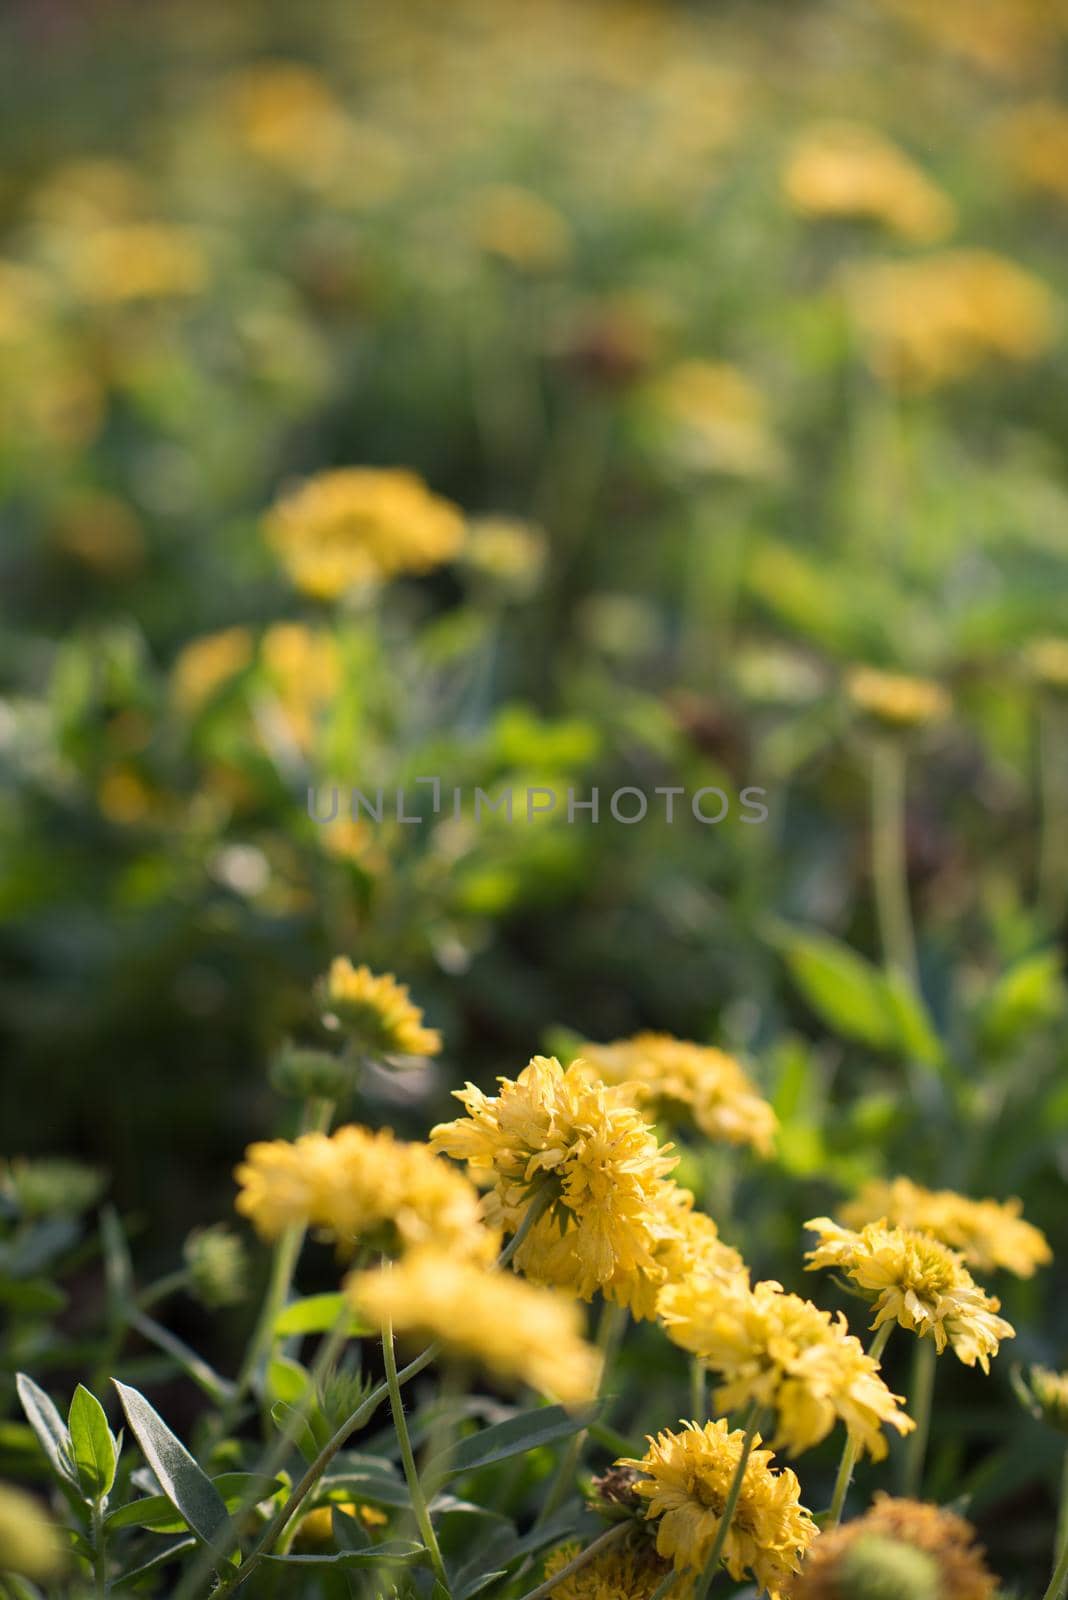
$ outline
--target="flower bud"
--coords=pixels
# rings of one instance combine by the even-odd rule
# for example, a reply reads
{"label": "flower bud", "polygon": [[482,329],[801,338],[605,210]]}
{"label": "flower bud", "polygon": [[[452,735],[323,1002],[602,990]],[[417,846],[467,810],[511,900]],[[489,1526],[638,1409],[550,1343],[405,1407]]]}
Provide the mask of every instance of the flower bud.
{"label": "flower bud", "polygon": [[939,1600],[941,1589],[938,1565],[933,1557],[915,1546],[876,1534],[867,1534],[849,1547],[841,1557],[835,1575],[836,1592],[841,1600]]}
{"label": "flower bud", "polygon": [[0,1190],[8,1197],[23,1218],[32,1219],[54,1216],[77,1216],[94,1205],[106,1184],[104,1173],[79,1162],[60,1158],[45,1158],[36,1160],[14,1159],[5,1167],[0,1166]]}
{"label": "flower bud", "polygon": [[270,1082],[278,1092],[300,1099],[320,1099],[335,1101],[342,1099],[352,1087],[353,1069],[348,1062],[327,1052],[287,1044],[275,1055],[270,1068]]}
{"label": "flower bud", "polygon": [[192,1293],[208,1308],[218,1308],[238,1303],[247,1296],[247,1256],[241,1240],[222,1224],[193,1231],[184,1242],[183,1255],[190,1276]]}
{"label": "flower bud", "polygon": [[1059,1431],[1068,1433],[1068,1373],[1059,1373],[1042,1366],[1031,1366],[1026,1379],[1014,1368],[1012,1378],[1018,1397],[1032,1415]]}

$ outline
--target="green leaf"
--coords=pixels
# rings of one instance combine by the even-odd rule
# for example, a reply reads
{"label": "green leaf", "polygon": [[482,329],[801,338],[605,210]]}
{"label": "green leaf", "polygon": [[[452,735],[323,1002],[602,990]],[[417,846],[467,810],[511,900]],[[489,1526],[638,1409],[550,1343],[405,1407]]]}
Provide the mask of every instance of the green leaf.
{"label": "green leaf", "polygon": [[899,1045],[906,1058],[934,1068],[941,1068],[945,1063],[945,1051],[922,998],[902,973],[894,970],[883,979],[892,1012],[895,1018]]}
{"label": "green leaf", "polygon": [[387,1564],[410,1564],[424,1556],[426,1552],[424,1545],[406,1540],[393,1540],[371,1545],[366,1550],[346,1550],[320,1555],[270,1555],[264,1557],[265,1562],[313,1571]]}
{"label": "green leaf", "polygon": [[401,1477],[386,1470],[359,1469],[325,1476],[319,1487],[325,1492],[343,1491],[355,1498],[374,1505],[402,1508],[410,1505],[410,1497],[406,1485]]}
{"label": "green leaf", "polygon": [[83,1488],[88,1498],[99,1502],[109,1493],[114,1482],[117,1462],[116,1446],[99,1400],[80,1383],[76,1389],[69,1408],[68,1425],[72,1455]]}
{"label": "green leaf", "polygon": [[350,1318],[344,1325],[347,1336],[356,1337],[370,1333],[370,1329],[347,1305],[345,1296],[340,1293],[324,1293],[298,1300],[285,1307],[274,1320],[273,1331],[276,1339],[335,1331],[347,1309]]}
{"label": "green leaf", "polygon": [[149,1402],[135,1389],[112,1378],[130,1426],[165,1495],[180,1512],[192,1530],[205,1542],[214,1541],[228,1520],[225,1504],[218,1490],[174,1433],[169,1429]]}
{"label": "green leaf", "polygon": [[271,1418],[279,1432],[287,1435],[309,1462],[314,1459],[318,1453],[319,1447],[307,1417],[303,1416],[299,1410],[282,1401],[276,1401],[271,1408]]}
{"label": "green leaf", "polygon": [[880,1050],[892,1049],[900,1037],[900,1023],[881,971],[847,946],[829,936],[780,926],[774,936],[796,985],[815,1012],[838,1034]]}
{"label": "green leaf", "polygon": [[266,1390],[269,1401],[280,1401],[292,1406],[298,1406],[304,1399],[309,1389],[310,1374],[300,1363],[283,1356],[276,1356],[269,1361],[266,1376]]}
{"label": "green leaf", "polygon": [[[110,1513],[104,1521],[110,1530],[134,1526],[161,1533],[185,1532],[190,1526],[165,1495],[145,1496]],[[212,1481],[221,1496],[228,1513],[245,1504],[255,1504],[273,1497],[285,1483],[284,1479],[257,1474],[233,1472],[218,1475]]]}
{"label": "green leaf", "polygon": [[160,1567],[170,1562],[176,1557],[197,1548],[197,1541],[191,1537],[176,1541],[150,1558],[147,1562],[113,1580],[111,1586],[114,1591],[135,1587],[144,1577]]}
{"label": "green leaf", "polygon": [[433,1480],[443,1480],[567,1438],[587,1427],[597,1414],[597,1406],[571,1412],[559,1404],[526,1411],[460,1440],[427,1464],[426,1475]]}
{"label": "green leaf", "polygon": [[53,1470],[62,1483],[80,1490],[78,1475],[73,1464],[69,1434],[60,1414],[49,1396],[25,1374],[17,1373],[16,1386],[19,1398],[28,1421]]}
{"label": "green leaf", "polygon": [[1030,955],[1017,962],[997,980],[982,1010],[979,1023],[982,1042],[989,1050],[1000,1051],[1009,1048],[1032,1028],[1057,1019],[1064,1011],[1066,996],[1059,950],[1045,950]]}

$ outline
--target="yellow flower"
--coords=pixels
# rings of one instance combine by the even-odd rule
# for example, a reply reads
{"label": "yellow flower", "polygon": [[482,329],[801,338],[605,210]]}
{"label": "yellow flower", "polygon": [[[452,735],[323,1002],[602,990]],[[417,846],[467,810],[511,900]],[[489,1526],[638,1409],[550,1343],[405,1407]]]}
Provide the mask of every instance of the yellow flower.
{"label": "yellow flower", "polygon": [[[611,1546],[574,1574],[564,1579],[551,1590],[551,1600],[650,1600],[672,1568],[657,1555],[650,1541],[625,1540],[619,1544]],[[545,1579],[550,1578],[565,1566],[579,1553],[581,1546],[576,1542],[559,1547],[546,1559],[544,1571]],[[684,1600],[686,1591],[680,1585],[671,1591],[673,1597]]]}
{"label": "yellow flower", "polygon": [[730,364],[691,359],[677,364],[650,385],[647,395],[653,425],[681,466],[690,470],[719,472],[735,476],[761,478],[775,475],[783,468],[782,452],[772,430],[763,393],[747,375]]}
{"label": "yellow flower", "polygon": [[337,641],[331,634],[294,622],[277,622],[266,629],[260,642],[259,657],[264,674],[275,695],[288,734],[301,750],[306,751],[312,744],[317,722],[340,688],[342,675],[341,657]]}
{"label": "yellow flower", "polygon": [[387,1516],[378,1508],[349,1501],[339,1501],[319,1507],[305,1515],[298,1523],[294,1537],[294,1546],[297,1550],[308,1551],[320,1550],[334,1543],[332,1515],[334,1509],[357,1520],[368,1531],[385,1526],[388,1520]]}
{"label": "yellow flower", "polygon": [[1068,1372],[1058,1372],[1040,1365],[1034,1365],[1029,1369],[1026,1382],[1014,1371],[1013,1380],[1019,1397],[1036,1418],[1040,1418],[1059,1431],[1068,1433]]}
{"label": "yellow flower", "polygon": [[331,1134],[304,1134],[295,1141],[278,1140],[251,1144],[235,1175],[240,1187],[235,1209],[250,1219],[263,1238],[274,1239],[291,1226],[320,1228],[335,1236],[341,1248],[351,1249],[357,1241],[367,1241],[389,1250],[434,1244],[461,1257],[490,1261],[496,1255],[500,1237],[482,1224],[479,1192],[454,1168],[437,1158],[426,1145],[397,1141],[389,1130],[373,1131],[351,1124]]}
{"label": "yellow flower", "polygon": [[665,1288],[659,1298],[659,1316],[670,1338],[726,1380],[715,1390],[716,1407],[725,1412],[740,1410],[753,1402],[776,1411],[779,1424],[773,1445],[797,1454],[819,1443],[841,1419],[860,1452],[866,1450],[878,1461],[888,1452],[880,1427],[889,1425],[902,1435],[915,1427],[880,1377],[878,1364],[849,1332],[844,1317],[834,1318],[797,1295],[784,1293],[776,1282],[760,1282],[750,1289],[743,1278],[719,1279],[700,1274]]}
{"label": "yellow flower", "polygon": [[373,1056],[399,1056],[424,1057],[439,1054],[442,1042],[440,1032],[422,1026],[423,1012],[410,1001],[408,986],[398,983],[392,974],[374,975],[365,964],[355,968],[347,957],[335,957],[321,986],[322,1000],[327,1021],[344,1030],[366,1054]]}
{"label": "yellow flower", "polygon": [[849,673],[846,683],[847,693],[854,708],[886,728],[899,729],[922,727],[943,719],[950,714],[952,703],[948,694],[939,684],[927,679],[892,673],[869,667],[856,667]]}
{"label": "yellow flower", "polygon": [[[878,1494],[871,1510],[845,1525],[824,1532],[806,1557],[800,1576],[789,1589],[790,1600],[863,1600],[867,1594],[893,1594],[901,1600],[992,1600],[998,1586],[986,1567],[981,1549],[976,1546],[974,1529],[960,1517],[937,1506]],[[881,1576],[882,1587],[871,1580]],[[888,1579],[898,1580],[891,1589]]]}
{"label": "yellow flower", "polygon": [[511,1273],[488,1271],[443,1249],[428,1249],[411,1252],[398,1265],[352,1274],[345,1287],[358,1313],[380,1326],[390,1321],[398,1334],[413,1334],[427,1340],[440,1339],[453,1355],[478,1361],[500,1378],[518,1380],[567,1404],[593,1397],[598,1387],[601,1357],[583,1337],[583,1317],[575,1303],[551,1290],[525,1283]]}
{"label": "yellow flower", "polygon": [[571,247],[571,230],[564,216],[554,207],[533,191],[510,184],[491,184],[476,191],[471,201],[471,221],[474,237],[480,248],[521,268],[534,271],[551,269],[567,261]]}
{"label": "yellow flower", "polygon": [[248,629],[238,626],[205,635],[191,641],[182,649],[171,670],[171,690],[176,704],[184,714],[191,715],[212,698],[219,689],[250,664],[253,651],[252,638]]}
{"label": "yellow flower", "polygon": [[415,473],[400,469],[343,468],[320,473],[283,496],[266,516],[265,534],[297,587],[319,598],[334,599],[350,588],[385,581],[404,573],[423,574],[451,559],[460,549],[466,527],[457,507],[432,493]]}
{"label": "yellow flower", "polygon": [[81,236],[72,236],[69,256],[75,287],[84,299],[97,304],[191,296],[201,292],[207,279],[207,263],[200,242],[185,229],[163,223],[128,223],[95,228]]}
{"label": "yellow flower", "polygon": [[1027,665],[1034,680],[1042,686],[1058,693],[1068,693],[1068,638],[1049,638],[1033,641],[1026,653]]}
{"label": "yellow flower", "polygon": [[992,356],[1023,363],[1041,357],[1054,341],[1057,321],[1054,296],[1044,283],[1018,265],[989,251],[960,250],[909,261],[876,262],[852,269],[845,281],[846,294],[868,348],[872,364],[880,379],[917,392],[968,376]]}
{"label": "yellow flower", "polygon": [[584,1058],[607,1083],[633,1085],[636,1103],[656,1121],[690,1120],[707,1137],[750,1146],[763,1156],[771,1153],[777,1122],[776,1114],[758,1092],[737,1060],[721,1050],[651,1032],[605,1045],[588,1044],[583,1047]]}
{"label": "yellow flower", "polygon": [[929,243],[944,237],[955,224],[955,208],[947,196],[915,163],[877,129],[862,124],[836,121],[818,124],[804,129],[792,148],[782,177],[786,197],[795,210],[812,217],[865,218],[881,222],[894,232],[916,243]]}
{"label": "yellow flower", "polygon": [[268,60],[233,76],[225,86],[223,109],[241,144],[259,159],[298,181],[317,185],[334,177],[350,150],[349,121],[324,79],[301,63]]}
{"label": "yellow flower", "polygon": [[1022,1202],[1015,1198],[1002,1202],[992,1199],[974,1200],[950,1190],[930,1190],[903,1176],[888,1180],[870,1180],[853,1200],[840,1208],[841,1221],[854,1230],[885,1217],[892,1226],[925,1232],[962,1255],[969,1266],[983,1273],[1002,1268],[1024,1278],[1032,1276],[1036,1268],[1053,1260],[1049,1244],[1042,1232],[1022,1217]]}
{"label": "yellow flower", "polygon": [[1052,101],[1038,101],[1023,105],[1010,112],[997,126],[997,142],[1013,174],[1022,186],[1068,199],[1068,106]]}
{"label": "yellow flower", "polygon": [[[660,1432],[641,1460],[627,1459],[619,1463],[646,1475],[634,1485],[637,1493],[648,1501],[645,1517],[656,1524],[656,1549],[681,1573],[695,1576],[703,1572],[718,1532],[727,1496],[743,1449],[745,1435],[742,1429],[731,1431],[725,1419],[704,1424],[686,1423],[681,1433]],[[816,1536],[817,1526],[799,1501],[800,1485],[790,1469],[771,1470],[772,1451],[759,1448],[761,1440],[758,1433],[744,1471],[739,1499],[723,1549],[722,1563],[737,1582],[749,1575],[776,1600],[788,1579],[798,1570],[801,1557]]]}
{"label": "yellow flower", "polygon": [[44,1581],[56,1576],[66,1564],[66,1552],[64,1542],[56,1525],[38,1500],[16,1488],[0,1484],[0,1571],[14,1573],[27,1578]]}
{"label": "yellow flower", "polygon": [[[732,1277],[746,1272],[740,1254],[720,1240],[714,1219],[693,1209],[694,1195],[670,1182],[662,1182],[650,1198],[648,1222],[651,1239],[652,1264],[625,1270],[620,1268],[600,1287],[605,1299],[627,1308],[637,1321],[654,1318],[660,1289],[698,1271],[714,1277]],[[583,1269],[575,1228],[562,1232],[552,1217],[546,1216],[538,1221],[515,1255],[516,1266],[532,1281],[566,1289],[590,1300],[594,1291]]]}
{"label": "yellow flower", "polygon": [[1016,1336],[1011,1325],[997,1315],[1001,1302],[987,1295],[970,1275],[961,1256],[927,1234],[888,1226],[883,1219],[854,1232],[826,1218],[815,1218],[804,1225],[820,1237],[818,1248],[806,1253],[809,1270],[838,1269],[875,1301],[874,1329],[892,1321],[922,1337],[931,1335],[940,1354],[949,1344],[962,1363],[972,1367],[977,1361],[986,1373],[990,1357],[997,1354],[1000,1340]]}
{"label": "yellow flower", "polygon": [[553,1198],[550,1216],[560,1228],[570,1230],[577,1263],[576,1292],[586,1299],[618,1275],[655,1268],[656,1221],[652,1209],[662,1179],[678,1160],[658,1146],[655,1135],[618,1089],[605,1088],[580,1059],[564,1070],[556,1058],[534,1057],[515,1081],[500,1077],[500,1095],[491,1098],[471,1084],[454,1093],[469,1114],[431,1130],[431,1146],[469,1164],[476,1177],[483,1175],[493,1184],[484,1204],[488,1222],[512,1233],[518,1228],[534,1191],[547,1184]]}

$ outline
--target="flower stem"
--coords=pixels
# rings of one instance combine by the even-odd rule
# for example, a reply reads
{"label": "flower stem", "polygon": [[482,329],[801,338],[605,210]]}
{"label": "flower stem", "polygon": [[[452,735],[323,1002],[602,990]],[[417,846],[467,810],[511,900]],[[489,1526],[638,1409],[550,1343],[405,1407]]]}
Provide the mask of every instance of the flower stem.
{"label": "flower stem", "polygon": [[1064,753],[1068,719],[1063,707],[1052,703],[1052,697],[1045,697],[1038,711],[1038,755],[1040,798],[1040,822],[1038,876],[1038,896],[1040,905],[1055,926],[1063,914],[1068,893],[1068,765]]}
{"label": "flower stem", "polygon": [[679,1576],[678,1572],[673,1569],[667,1573],[651,1596],[649,1600],[664,1600],[674,1586]]}
{"label": "flower stem", "polygon": [[[535,1526],[541,1526],[551,1518],[565,1500],[574,1478],[588,1435],[588,1429],[584,1429],[573,1435],[565,1451],[546,1499],[535,1520]],[[606,1380],[625,1331],[627,1314],[623,1308],[605,1301],[598,1324],[596,1343],[602,1357],[602,1369],[597,1398],[603,1394]]]}
{"label": "flower stem", "polygon": [[[831,1504],[824,1526],[829,1527],[837,1526],[840,1521],[851,1482],[857,1458],[858,1446],[854,1435],[847,1434],[834,1487]],[[876,1361],[882,1356],[894,1323],[887,1321],[876,1333],[869,1348],[869,1355]]]}
{"label": "flower stem", "polygon": [[537,1222],[553,1202],[555,1195],[554,1189],[547,1185],[534,1195],[530,1202],[517,1230],[501,1251],[495,1265],[499,1269],[508,1265],[516,1254]]}
{"label": "flower stem", "polygon": [[382,1348],[391,1412],[400,1447],[403,1467],[412,1507],[422,1540],[428,1551],[435,1575],[446,1595],[451,1597],[448,1578],[416,1464],[404,1410],[403,1398],[398,1380],[392,1324],[387,1318],[382,1331]]}
{"label": "flower stem", "polygon": [[917,1426],[907,1441],[903,1480],[903,1493],[914,1498],[921,1490],[929,1434],[937,1352],[932,1338],[919,1338],[914,1352],[910,1390],[910,1411]]}
{"label": "flower stem", "polygon": [[884,736],[875,741],[872,754],[871,787],[871,827],[872,875],[877,918],[885,965],[901,973],[917,989],[919,984],[917,957],[908,895],[905,840],[906,810],[906,764],[904,743],[900,740]]}
{"label": "flower stem", "polygon": [[741,1451],[724,1506],[715,1538],[703,1571],[693,1591],[693,1600],[704,1600],[718,1570],[740,1496],[749,1459],[757,1434],[760,1415],[759,1405],[755,1400],[750,1407],[746,1421],[744,1438]]}
{"label": "flower stem", "polygon": [[1066,1454],[1063,1472],[1061,1514],[1058,1523],[1057,1539],[1059,1548],[1059,1553],[1050,1583],[1042,1600],[1062,1600],[1068,1585],[1068,1454]]}
{"label": "flower stem", "polygon": [[543,1600],[565,1579],[578,1572],[628,1532],[632,1524],[628,1521],[614,1524],[554,1575],[523,1596],[521,1600]]}
{"label": "flower stem", "polygon": [[692,1420],[704,1424],[707,1402],[705,1376],[704,1370],[698,1358],[694,1355],[690,1362],[690,1407]]}

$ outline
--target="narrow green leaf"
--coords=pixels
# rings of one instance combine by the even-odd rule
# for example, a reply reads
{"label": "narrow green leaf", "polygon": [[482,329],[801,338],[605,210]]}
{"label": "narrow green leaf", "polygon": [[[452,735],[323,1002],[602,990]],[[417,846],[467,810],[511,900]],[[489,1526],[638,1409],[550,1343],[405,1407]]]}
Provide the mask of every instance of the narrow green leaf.
{"label": "narrow green leaf", "polygon": [[48,1395],[26,1374],[17,1373],[16,1386],[19,1398],[28,1421],[53,1470],[62,1482],[81,1491],[78,1476],[73,1464],[70,1439],[61,1415]]}
{"label": "narrow green leaf", "polygon": [[113,1590],[122,1590],[135,1587],[147,1575],[178,1557],[196,1548],[198,1543],[194,1537],[178,1540],[156,1554],[137,1568],[112,1580],[111,1586]]}
{"label": "narrow green leaf", "polygon": [[69,1408],[68,1425],[72,1455],[83,1488],[88,1498],[99,1502],[109,1493],[114,1482],[117,1462],[116,1449],[103,1408],[92,1392],[79,1383],[76,1389]]}
{"label": "narrow green leaf", "polygon": [[[135,1526],[159,1533],[186,1532],[189,1525],[165,1495],[147,1495],[111,1512],[104,1520],[109,1530]],[[285,1480],[258,1474],[234,1472],[217,1475],[211,1480],[221,1496],[228,1513],[245,1503],[257,1503],[271,1498],[284,1486]]]}
{"label": "narrow green leaf", "polygon": [[903,974],[893,971],[883,981],[896,1022],[899,1046],[906,1058],[934,1068],[941,1068],[945,1063],[945,1051],[923,1000]]}
{"label": "narrow green leaf", "polygon": [[270,1414],[273,1422],[280,1433],[288,1435],[307,1460],[312,1461],[318,1453],[319,1446],[307,1418],[302,1415],[299,1410],[282,1401],[277,1401],[272,1405]]}
{"label": "narrow green leaf", "polygon": [[276,1338],[331,1332],[338,1326],[347,1310],[349,1319],[345,1324],[345,1331],[350,1338],[360,1336],[372,1331],[347,1305],[345,1296],[339,1293],[324,1293],[298,1300],[285,1307],[274,1320],[273,1331]]}
{"label": "narrow green leaf", "polygon": [[426,1555],[425,1546],[408,1540],[393,1540],[372,1545],[364,1550],[347,1550],[321,1555],[271,1555],[264,1557],[265,1562],[310,1571],[369,1566],[380,1564],[410,1564]]}
{"label": "narrow green leaf", "polygon": [[112,1378],[130,1426],[165,1495],[180,1512],[192,1530],[205,1542],[214,1541],[228,1519],[226,1508],[220,1493],[183,1444],[169,1428],[148,1401],[135,1389]]}
{"label": "narrow green leaf", "polygon": [[556,1405],[526,1411],[460,1440],[427,1464],[426,1475],[430,1480],[443,1480],[567,1438],[587,1427],[597,1414],[596,1406],[570,1411],[562,1406]]}

